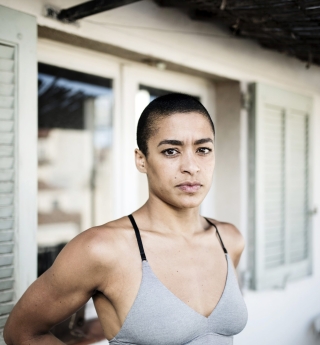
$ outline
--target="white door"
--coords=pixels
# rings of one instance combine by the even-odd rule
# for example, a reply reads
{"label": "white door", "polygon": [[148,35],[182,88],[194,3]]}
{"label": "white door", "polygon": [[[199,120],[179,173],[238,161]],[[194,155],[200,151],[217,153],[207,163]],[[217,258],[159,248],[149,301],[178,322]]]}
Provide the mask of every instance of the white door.
{"label": "white door", "polygon": [[[123,205],[122,209],[124,214],[128,214],[144,204],[148,197],[148,190],[146,176],[138,172],[135,166],[134,157],[134,150],[137,146],[136,141],[136,128],[139,117],[143,109],[154,97],[159,95],[163,92],[179,92],[188,94],[199,98],[214,119],[214,102],[215,96],[213,84],[207,80],[186,75],[175,72],[164,71],[153,67],[132,64],[130,65],[124,65],[122,69],[122,119],[121,123],[122,133],[123,156],[127,158],[123,161],[122,172],[122,197]],[[202,213],[208,216],[213,215],[213,188],[212,188],[202,205]]]}

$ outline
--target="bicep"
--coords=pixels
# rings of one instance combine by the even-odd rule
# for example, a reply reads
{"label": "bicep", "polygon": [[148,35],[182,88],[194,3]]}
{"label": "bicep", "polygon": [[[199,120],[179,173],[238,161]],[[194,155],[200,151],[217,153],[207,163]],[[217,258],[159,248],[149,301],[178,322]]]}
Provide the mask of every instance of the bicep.
{"label": "bicep", "polygon": [[48,270],[33,283],[18,302],[11,313],[6,326],[9,331],[19,329],[19,333],[25,337],[29,337],[39,335],[46,333],[56,324],[61,322],[78,310],[81,306],[87,302],[95,290],[96,282],[89,265],[86,261],[86,257],[82,255],[70,245],[70,247],[63,250],[58,257],[52,267]]}
{"label": "bicep", "polygon": [[63,282],[61,277],[57,277],[58,273],[54,270],[49,269],[36,281],[32,284],[19,301],[10,315],[15,321],[14,323],[24,328],[27,333],[31,332],[35,334],[42,334],[49,331],[53,326],[67,318],[79,309],[90,297],[90,293],[76,286],[73,281],[69,279]]}

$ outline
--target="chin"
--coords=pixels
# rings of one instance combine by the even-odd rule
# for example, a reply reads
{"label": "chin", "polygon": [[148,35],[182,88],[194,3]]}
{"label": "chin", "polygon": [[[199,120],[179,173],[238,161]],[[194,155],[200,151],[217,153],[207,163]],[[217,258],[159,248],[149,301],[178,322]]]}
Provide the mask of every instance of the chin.
{"label": "chin", "polygon": [[177,200],[175,204],[176,204],[178,208],[183,208],[181,209],[188,208],[196,208],[200,206],[203,200],[203,198],[202,196],[194,195],[187,195]]}

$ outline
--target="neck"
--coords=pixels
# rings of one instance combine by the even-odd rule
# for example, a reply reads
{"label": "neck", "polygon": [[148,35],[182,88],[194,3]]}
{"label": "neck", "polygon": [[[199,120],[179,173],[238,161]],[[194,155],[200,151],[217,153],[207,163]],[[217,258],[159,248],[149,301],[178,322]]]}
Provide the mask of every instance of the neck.
{"label": "neck", "polygon": [[168,204],[158,198],[150,196],[146,203],[135,213],[143,222],[143,228],[148,229],[156,229],[160,232],[187,236],[203,230],[207,225],[207,223],[199,214],[200,207],[181,209]]}

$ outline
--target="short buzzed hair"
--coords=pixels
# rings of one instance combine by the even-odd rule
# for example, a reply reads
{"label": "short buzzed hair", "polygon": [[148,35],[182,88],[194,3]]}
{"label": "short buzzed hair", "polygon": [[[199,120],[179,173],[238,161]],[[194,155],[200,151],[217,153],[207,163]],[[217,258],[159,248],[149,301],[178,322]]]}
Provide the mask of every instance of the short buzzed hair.
{"label": "short buzzed hair", "polygon": [[166,95],[158,97],[148,104],[148,105],[143,111],[139,119],[137,129],[137,141],[138,147],[147,158],[148,152],[148,148],[147,144],[149,140],[156,132],[158,128],[156,123],[163,118],[178,113],[186,113],[195,112],[204,116],[209,122],[215,135],[215,129],[211,117],[205,107],[195,98],[186,94],[176,93],[171,93]]}

